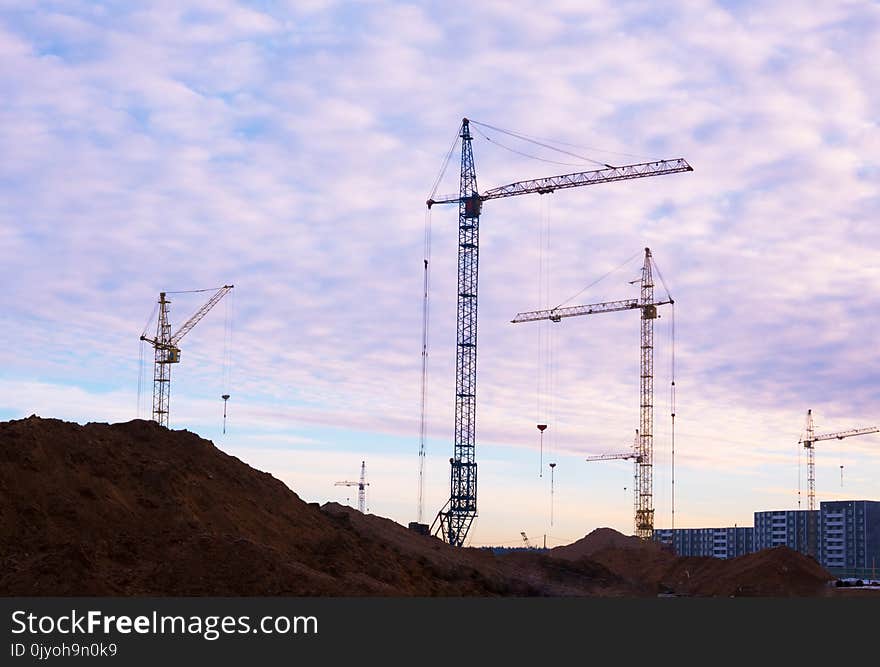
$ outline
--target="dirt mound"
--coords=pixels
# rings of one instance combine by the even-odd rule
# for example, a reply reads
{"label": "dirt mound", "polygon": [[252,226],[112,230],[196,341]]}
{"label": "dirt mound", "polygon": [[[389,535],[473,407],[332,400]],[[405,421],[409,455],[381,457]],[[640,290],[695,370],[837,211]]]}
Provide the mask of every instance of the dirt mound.
{"label": "dirt mound", "polygon": [[362,539],[381,541],[395,553],[414,557],[419,566],[431,576],[441,581],[463,576],[498,594],[518,596],[617,596],[634,594],[633,588],[620,577],[601,565],[590,561],[571,563],[559,560],[536,551],[514,551],[498,556],[488,549],[476,548],[451,548],[437,538],[422,536],[386,518],[362,514],[351,507],[329,502],[321,507],[323,511],[348,523],[351,529]]}
{"label": "dirt mound", "polygon": [[705,568],[684,590],[704,596],[750,596],[773,597],[812,596],[826,593],[829,582],[836,579],[815,561],[786,546],[780,546],[724,561],[724,567]]}
{"label": "dirt mound", "polygon": [[325,596],[557,595],[616,594],[621,579],[598,564],[561,566],[545,557],[534,564],[496,557],[486,549],[455,549],[435,538],[418,535],[393,522],[329,503],[322,508],[304,502],[278,479],[252,468],[190,432],[169,430],[142,419],[120,424],[91,423],[83,425],[35,417],[0,423],[0,595],[100,596],[104,595]]}
{"label": "dirt mound", "polygon": [[149,421],[77,424],[37,417],[0,423],[0,595],[43,596],[537,596],[653,596],[668,589],[684,595],[815,595],[831,577],[813,561],[783,548],[726,561],[709,558],[677,558],[657,545],[604,528],[594,531],[574,544],[543,553],[520,550],[498,556],[488,549],[451,547],[436,538],[417,534],[394,522],[333,503],[320,506],[304,502],[282,482],[218,450],[212,443],[186,431],[171,431]]}
{"label": "dirt mound", "polygon": [[835,579],[815,561],[787,547],[782,546],[730,559],[721,559],[709,557],[677,557],[661,550],[657,551],[611,547],[594,552],[591,557],[646,595],[652,591],[690,596],[711,597],[783,597],[824,595],[828,593],[828,582]]}
{"label": "dirt mound", "polygon": [[578,560],[588,557],[600,550],[610,548],[635,549],[652,552],[662,551],[662,547],[656,543],[644,540],[635,536],[626,536],[612,528],[602,527],[594,530],[582,538],[571,544],[550,549],[551,556],[568,560]]}

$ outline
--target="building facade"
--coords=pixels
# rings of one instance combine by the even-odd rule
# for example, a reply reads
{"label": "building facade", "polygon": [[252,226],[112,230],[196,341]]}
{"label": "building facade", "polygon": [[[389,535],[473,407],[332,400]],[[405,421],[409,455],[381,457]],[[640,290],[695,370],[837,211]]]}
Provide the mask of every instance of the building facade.
{"label": "building facade", "polygon": [[818,555],[816,551],[819,539],[818,534],[819,512],[807,510],[779,510],[754,512],[754,547],[755,551],[784,545],[805,555],[811,555],[818,560]]}
{"label": "building facade", "polygon": [[786,546],[815,559],[835,576],[877,580],[880,575],[880,501],[849,500],[845,501],[822,501],[818,511],[798,510],[759,511],[754,513],[754,527],[655,529],[653,535],[654,541],[670,546],[675,554],[681,556],[710,556],[720,558],[731,558],[773,547]]}
{"label": "building facade", "polygon": [[754,548],[753,527],[737,527],[720,528],[654,529],[653,540],[663,544],[670,545],[675,554],[681,556],[708,556],[725,559],[732,558],[752,552]]}
{"label": "building facade", "polygon": [[841,576],[876,579],[880,560],[880,501],[851,500],[849,501],[824,501],[820,503],[819,530],[819,551],[820,563],[827,569]]}

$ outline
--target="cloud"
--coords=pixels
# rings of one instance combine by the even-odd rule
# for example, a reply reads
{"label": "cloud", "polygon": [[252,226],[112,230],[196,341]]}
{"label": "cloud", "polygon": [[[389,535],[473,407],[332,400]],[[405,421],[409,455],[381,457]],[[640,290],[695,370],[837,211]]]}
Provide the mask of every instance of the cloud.
{"label": "cloud", "polygon": [[[316,2],[258,6],[230,2],[153,3],[133,8],[66,1],[31,10],[6,4],[0,12],[0,90],[7,101],[0,113],[0,253],[6,278],[0,303],[7,317],[0,402],[10,417],[44,409],[85,422],[96,412],[121,418],[136,404],[137,338],[159,292],[234,284],[232,391],[240,425],[255,434],[334,445],[335,427],[401,444],[400,460],[417,458],[424,202],[462,116],[570,144],[603,162],[685,156],[693,173],[487,202],[481,221],[478,449],[500,447],[515,462],[535,445],[536,382],[547,369],[539,360],[538,326],[509,324],[515,312],[539,307],[538,261],[550,269],[550,300],[559,303],[649,245],[676,302],[676,362],[682,475],[718,475],[716,484],[692,487],[720,497],[704,520],[739,518],[774,496],[743,497],[734,490],[744,477],[769,490],[792,470],[790,457],[807,408],[842,428],[876,423],[880,373],[872,334],[878,293],[876,172],[879,9],[871,4],[840,2],[794,11],[786,4],[682,2],[659,9],[636,4],[548,2],[540,15],[510,12],[506,3],[456,4],[451,8],[380,2],[356,7]],[[575,457],[627,445],[638,418],[638,326],[631,312],[565,321],[556,327],[553,450]],[[431,339],[428,396],[429,435],[451,451],[455,341],[456,211],[439,205],[431,211]],[[215,423],[227,318],[222,304],[185,338],[172,398],[179,425]],[[576,168],[525,159],[500,147],[503,135],[487,133],[496,143],[475,132],[474,151],[480,188]],[[656,429],[665,429],[671,348],[671,311],[656,324]],[[578,297],[589,302],[633,296],[638,259]],[[474,530],[486,536],[485,523],[516,528],[487,475],[487,509]],[[851,470],[870,470],[877,462],[870,446],[853,438]],[[200,304],[200,295],[172,300],[172,325],[179,326]],[[458,189],[455,154],[439,191]],[[543,254],[536,243],[542,218],[551,232]],[[682,517],[708,500],[688,495]]]}

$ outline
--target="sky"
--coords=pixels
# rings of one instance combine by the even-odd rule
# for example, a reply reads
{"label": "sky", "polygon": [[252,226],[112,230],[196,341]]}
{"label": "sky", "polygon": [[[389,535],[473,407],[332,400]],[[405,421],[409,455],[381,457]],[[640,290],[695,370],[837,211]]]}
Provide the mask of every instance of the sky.
{"label": "sky", "polygon": [[[357,503],[356,490],[335,482],[356,480],[365,461],[368,511],[406,524],[418,518],[423,262],[430,255],[429,332],[423,522],[430,523],[448,498],[453,429],[457,214],[454,206],[424,206],[464,117],[565,148],[562,154],[477,125],[472,145],[480,190],[519,180],[632,162],[685,157],[693,172],[488,201],[481,216],[477,413],[478,513],[467,544],[500,545],[568,543],[601,526],[633,533],[632,462],[585,462],[586,455],[628,451],[638,424],[639,316],[628,312],[537,324],[510,324],[519,311],[635,297],[644,247],[650,247],[675,309],[662,305],[655,327],[654,526],[709,527],[752,525],[755,510],[807,508],[806,456],[798,443],[810,408],[819,433],[880,424],[880,365],[876,335],[880,297],[880,4],[873,2],[632,2],[547,0],[540,5],[513,2],[156,1],[146,2],[0,1],[0,255],[3,267],[0,420],[36,415],[84,423],[150,418],[151,349],[138,341],[160,293],[236,286],[181,342],[182,362],[172,370],[171,428],[192,430],[253,467],[272,473],[307,501]],[[816,443],[817,500],[880,498],[880,434]],[[170,294],[171,327],[177,329],[211,294]],[[457,193],[459,154],[456,147],[436,192]],[[676,389],[674,439],[670,415],[673,369]],[[224,434],[222,393],[231,395]],[[550,424],[541,444],[536,423]]]}

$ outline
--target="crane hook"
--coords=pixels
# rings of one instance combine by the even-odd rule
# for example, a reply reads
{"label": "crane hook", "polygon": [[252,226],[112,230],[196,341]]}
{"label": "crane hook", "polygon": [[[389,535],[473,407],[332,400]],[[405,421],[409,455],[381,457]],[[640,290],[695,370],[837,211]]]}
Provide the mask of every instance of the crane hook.
{"label": "crane hook", "polygon": [[227,412],[226,408],[228,399],[230,398],[230,394],[224,394],[220,397],[224,400],[223,423],[223,433],[226,434],[226,424]]}

